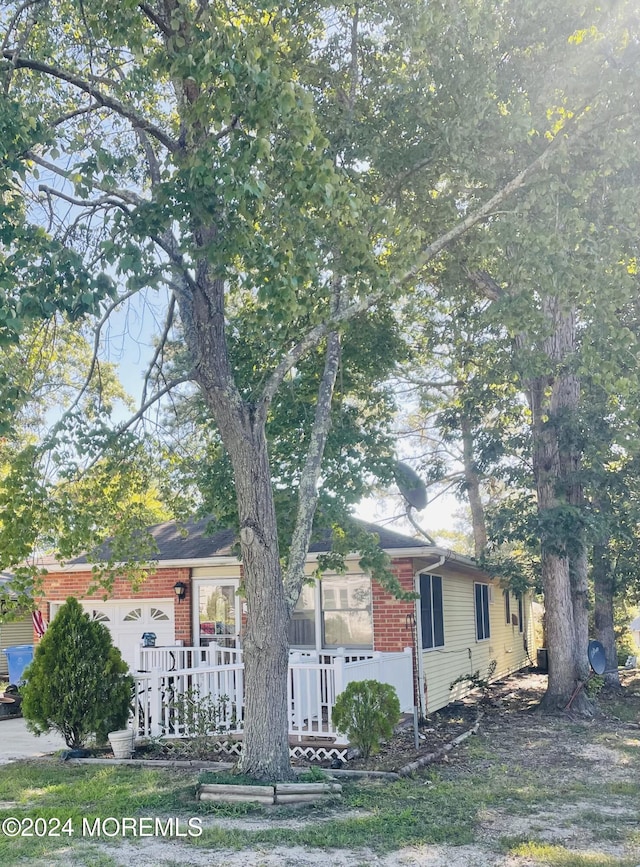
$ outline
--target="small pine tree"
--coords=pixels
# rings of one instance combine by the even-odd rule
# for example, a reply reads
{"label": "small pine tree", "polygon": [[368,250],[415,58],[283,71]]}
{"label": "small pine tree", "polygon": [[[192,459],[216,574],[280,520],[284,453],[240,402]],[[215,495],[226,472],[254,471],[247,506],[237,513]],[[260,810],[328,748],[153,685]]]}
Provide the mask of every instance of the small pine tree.
{"label": "small pine tree", "polygon": [[332,714],[333,724],[347,735],[351,743],[359,749],[365,758],[378,751],[380,740],[390,738],[400,717],[400,706],[396,691],[393,686],[373,680],[364,680],[349,683],[346,688],[336,699]]}
{"label": "small pine tree", "polygon": [[104,741],[109,731],[122,729],[128,720],[133,682],[118,649],[114,647],[108,629],[102,624],[91,620],[75,598],[69,597],[59,610],[36,649],[33,660],[25,673],[26,682],[21,691],[23,696],[22,711],[30,730],[39,735],[53,729],[61,733],[70,748],[81,748],[93,733],[99,742]]}

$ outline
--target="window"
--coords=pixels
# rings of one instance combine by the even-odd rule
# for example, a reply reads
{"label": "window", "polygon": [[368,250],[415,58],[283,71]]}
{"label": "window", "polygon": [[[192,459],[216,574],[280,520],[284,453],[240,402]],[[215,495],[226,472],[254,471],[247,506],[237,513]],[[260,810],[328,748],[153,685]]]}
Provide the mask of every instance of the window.
{"label": "window", "polygon": [[367,575],[326,575],[321,581],[323,643],[325,647],[350,647],[371,648],[373,644],[373,630],[371,606],[371,581]]}
{"label": "window", "polygon": [[474,584],[475,594],[476,637],[478,641],[484,640],[490,638],[489,601],[490,589],[488,584]]}
{"label": "window", "polygon": [[238,583],[230,578],[228,582],[222,579],[220,581],[202,582],[197,586],[199,645],[206,646],[213,642],[228,647],[234,647],[239,629],[239,610],[236,592]]}
{"label": "window", "polygon": [[443,607],[442,580],[440,576],[420,574],[420,598],[422,645],[423,649],[428,649],[444,646]]}
{"label": "window", "polygon": [[511,626],[511,597],[510,592],[507,588],[505,591],[504,589],[505,611],[505,620],[507,625]]}
{"label": "window", "polygon": [[524,629],[524,615],[523,598],[522,594],[518,594],[517,598],[518,604],[518,614],[519,632],[522,633]]}
{"label": "window", "polygon": [[316,648],[316,628],[315,624],[316,608],[316,601],[315,586],[306,584],[303,587],[288,627],[289,641],[292,648]]}

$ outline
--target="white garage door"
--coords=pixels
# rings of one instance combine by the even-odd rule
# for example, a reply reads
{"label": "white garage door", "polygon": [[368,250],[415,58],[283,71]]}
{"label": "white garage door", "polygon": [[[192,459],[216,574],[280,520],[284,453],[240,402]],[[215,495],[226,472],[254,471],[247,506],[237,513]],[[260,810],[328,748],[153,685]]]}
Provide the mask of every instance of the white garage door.
{"label": "white garage door", "polygon": [[157,600],[135,600],[99,602],[89,601],[81,601],[82,607],[93,619],[102,623],[109,628],[114,643],[120,650],[124,659],[133,671],[135,667],[135,648],[140,645],[143,632],[152,632],[156,634],[156,646],[175,645],[175,624],[174,601],[170,599],[159,599]]}

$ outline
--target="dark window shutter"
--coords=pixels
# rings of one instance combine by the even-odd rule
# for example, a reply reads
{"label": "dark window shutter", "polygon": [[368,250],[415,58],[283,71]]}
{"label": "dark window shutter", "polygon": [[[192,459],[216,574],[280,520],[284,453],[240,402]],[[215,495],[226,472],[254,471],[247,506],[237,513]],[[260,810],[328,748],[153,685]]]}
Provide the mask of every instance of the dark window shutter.
{"label": "dark window shutter", "polygon": [[432,623],[433,625],[432,592],[432,579],[430,575],[423,575],[420,575],[420,593],[421,615],[422,637],[422,646],[425,650],[434,646]]}
{"label": "dark window shutter", "polygon": [[483,616],[483,623],[484,627],[483,638],[489,638],[490,634],[489,622],[489,589],[488,585],[482,585]]}
{"label": "dark window shutter", "polygon": [[432,576],[433,600],[433,618],[434,646],[439,647],[444,646],[443,609],[442,580],[441,576]]}
{"label": "dark window shutter", "polygon": [[475,588],[475,606],[476,628],[476,634],[477,640],[481,640],[484,636],[483,635],[482,608],[482,585],[476,583]]}

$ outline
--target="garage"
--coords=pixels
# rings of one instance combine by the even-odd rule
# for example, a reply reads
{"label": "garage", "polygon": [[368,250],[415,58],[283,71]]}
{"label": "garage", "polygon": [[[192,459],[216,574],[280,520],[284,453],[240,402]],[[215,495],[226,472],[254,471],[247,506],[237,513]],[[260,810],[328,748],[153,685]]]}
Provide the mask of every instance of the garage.
{"label": "garage", "polygon": [[103,623],[111,633],[113,642],[120,650],[131,670],[135,669],[135,648],[140,645],[143,632],[152,632],[156,634],[156,646],[167,645],[175,645],[175,622],[174,601],[170,599],[131,599],[129,600],[112,600],[104,602],[89,600],[79,600],[83,608],[93,620]]}

